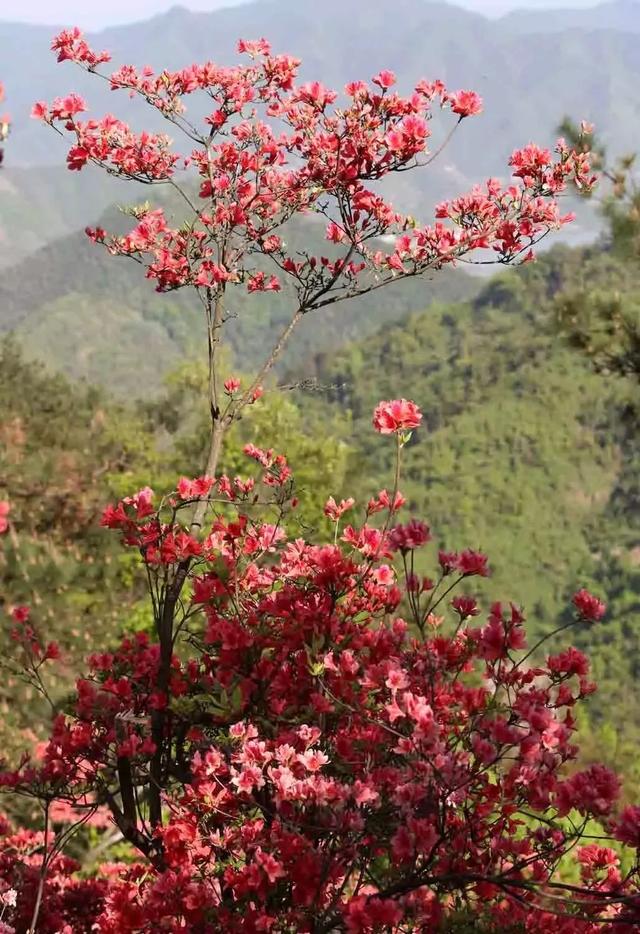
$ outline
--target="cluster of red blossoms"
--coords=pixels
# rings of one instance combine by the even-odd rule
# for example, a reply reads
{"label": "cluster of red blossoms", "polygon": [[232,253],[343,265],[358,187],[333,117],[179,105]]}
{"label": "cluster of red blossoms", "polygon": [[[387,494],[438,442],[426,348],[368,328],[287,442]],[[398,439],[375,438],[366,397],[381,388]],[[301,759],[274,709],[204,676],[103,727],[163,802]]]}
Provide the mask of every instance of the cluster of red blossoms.
{"label": "cluster of red blossoms", "polygon": [[[183,134],[188,150],[176,152],[168,135],[135,131],[111,114],[99,119],[80,119],[87,106],[77,94],[34,105],[33,115],[75,138],[68,155],[68,168],[79,171],[90,161],[121,177],[151,184],[168,183],[181,188],[187,216],[173,227],[161,208],[141,207],[134,228],[125,236],[111,236],[99,228],[88,233],[112,253],[137,258],[161,291],[187,286],[215,293],[239,283],[251,293],[280,290],[287,281],[294,289],[303,312],[362,293],[390,281],[460,261],[472,251],[483,250],[502,262],[531,257],[531,249],[540,237],[570,220],[560,212],[556,196],[571,182],[587,190],[593,182],[587,155],[569,150],[561,139],[554,154],[531,145],[514,153],[510,163],[516,183],[504,186],[494,178],[464,196],[439,205],[434,225],[424,226],[397,212],[375,189],[387,174],[425,165],[430,161],[431,118],[435,107],[449,111],[458,122],[482,112],[482,101],[472,90],[451,92],[439,81],[419,81],[408,97],[397,94],[393,72],[383,70],[368,83],[357,80],[346,85],[343,98],[317,81],[297,84],[298,59],[273,53],[265,40],[239,42],[237,51],[250,57],[250,64],[224,67],[208,62],[172,72],[124,66],[105,76],[113,89],[138,96]],[[326,238],[335,249],[319,256],[289,252],[284,237],[286,224],[295,214],[312,212],[326,219]],[[93,74],[110,59],[109,53],[91,51],[78,29],[62,32],[53,43],[59,61],[71,60]],[[204,98],[205,121],[193,118],[187,105],[195,97]],[[382,238],[395,237],[393,248],[384,250]],[[194,171],[193,187],[185,179],[185,170]],[[193,112],[201,112],[202,104],[194,102]]]}
{"label": "cluster of red blossoms", "polygon": [[9,525],[10,503],[5,500],[0,500],[0,534],[4,534],[8,531]]}
{"label": "cluster of red blossoms", "polygon": [[[6,139],[8,137],[11,125],[11,119],[7,113],[0,115],[0,165],[2,164],[4,152],[2,146],[2,144]],[[3,83],[0,81],[0,104],[4,103],[5,95],[5,91]]]}
{"label": "cluster of red blossoms", "polygon": [[[395,523],[404,497],[383,491],[363,508],[364,523],[339,527],[344,512],[357,510],[354,500],[329,500],[325,511],[336,523],[336,544],[313,544],[287,535],[285,518],[293,506],[291,472],[282,456],[249,445],[245,452],[258,473],[241,478],[182,478],[175,492],[159,500],[148,487],[105,511],[104,523],[139,553],[150,578],[157,635],[138,634],[91,656],[89,674],[78,681],[73,709],[55,716],[50,741],[0,778],[4,790],[33,796],[76,814],[78,824],[105,810],[133,849],[130,861],[80,875],[51,830],[47,841],[3,827],[0,860],[1,931],[26,931],[40,892],[39,932],[132,932],[404,932],[447,929],[455,921],[486,930],[595,934],[606,923],[631,933],[640,922],[638,864],[621,847],[640,848],[640,807],[618,810],[619,780],[600,764],[576,772],[575,706],[594,690],[586,657],[573,647],[544,657],[539,645],[528,651],[522,611],[513,604],[493,603],[484,624],[469,625],[482,612],[467,583],[490,573],[486,556],[476,551],[439,552],[436,579],[418,578],[412,568],[432,534],[423,522]],[[187,575],[164,683],[162,650],[163,596],[177,573]],[[416,404],[396,399],[375,409],[381,432],[401,433],[421,422]],[[42,649],[25,611],[17,611],[15,640],[37,660],[56,657]],[[577,626],[600,620],[605,605],[582,589],[574,598]],[[211,516],[203,536],[189,526],[193,503],[206,497]],[[580,882],[567,882],[559,867],[574,857]],[[257,518],[259,504],[279,514],[275,522]],[[161,788],[159,816],[153,817],[154,782]],[[593,819],[602,829],[602,841],[593,843]],[[377,512],[387,517],[381,526],[371,524]]]}
{"label": "cluster of red blossoms", "polygon": [[410,431],[418,427],[422,419],[422,415],[415,403],[403,399],[379,403],[374,412],[373,421],[374,428],[381,434],[390,434],[402,431]]}
{"label": "cluster of red blossoms", "polygon": [[[8,819],[0,814],[0,934],[22,934],[29,931],[43,932],[47,934],[77,934],[90,931],[95,918],[100,912],[109,888],[108,874],[84,878],[80,875],[81,863],[51,848],[50,841],[43,831],[15,828]],[[37,919],[38,927],[32,925],[42,875],[43,853],[47,858],[47,872],[43,882],[41,904]],[[56,829],[63,833],[63,826],[57,822]]]}

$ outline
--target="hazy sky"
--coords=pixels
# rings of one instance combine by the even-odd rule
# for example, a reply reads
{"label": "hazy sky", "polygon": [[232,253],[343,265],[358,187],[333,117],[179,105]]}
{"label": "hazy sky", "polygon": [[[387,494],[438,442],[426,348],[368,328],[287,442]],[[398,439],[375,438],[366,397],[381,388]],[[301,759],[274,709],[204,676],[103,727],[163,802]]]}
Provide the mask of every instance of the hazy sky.
{"label": "hazy sky", "polygon": [[[87,29],[95,29],[109,25],[147,18],[155,13],[164,11],[175,4],[175,0],[109,0],[105,3],[94,0],[0,0],[0,20],[10,20],[49,24],[77,24]],[[456,0],[457,5],[489,15],[500,14],[511,9],[524,7],[532,9],[583,7],[598,5],[599,0]],[[211,10],[221,6],[229,6],[242,0],[187,0],[182,4],[194,10]],[[362,0],[364,6],[370,0]],[[299,0],[303,3],[311,0]]]}

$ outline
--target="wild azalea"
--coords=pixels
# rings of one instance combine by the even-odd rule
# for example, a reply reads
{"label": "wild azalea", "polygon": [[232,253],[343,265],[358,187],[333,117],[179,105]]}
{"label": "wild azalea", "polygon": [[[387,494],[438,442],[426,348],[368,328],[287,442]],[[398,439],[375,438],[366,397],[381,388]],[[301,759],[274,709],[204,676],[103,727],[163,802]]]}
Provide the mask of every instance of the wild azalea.
{"label": "wild azalea", "polygon": [[374,411],[373,420],[374,427],[380,434],[388,434],[415,429],[419,426],[422,419],[422,414],[416,404],[403,399],[386,402],[381,402]]}
{"label": "wild azalea", "polygon": [[606,605],[583,588],[573,596],[573,604],[580,615],[585,621],[595,622],[599,621],[604,615],[606,611]]}
{"label": "wild azalea", "polygon": [[7,532],[9,525],[9,515],[11,510],[9,501],[4,500],[0,500],[0,534]]}
{"label": "wild azalea", "polygon": [[[342,96],[317,81],[298,84],[299,59],[273,52],[267,40],[240,40],[237,51],[250,59],[247,64],[224,67],[208,62],[171,72],[124,65],[110,73],[101,70],[110,60],[109,52],[91,50],[78,28],[57,35],[52,45],[59,61],[72,61],[92,74],[101,74],[114,90],[136,96],[167,121],[171,135],[136,131],[112,114],[100,119],[83,119],[88,104],[75,93],[33,107],[33,115],[71,138],[68,167],[78,171],[91,162],[124,179],[169,186],[181,194],[181,215],[173,224],[163,208],[146,205],[133,210],[133,228],[125,235],[112,235],[100,228],[87,230],[90,237],[113,253],[140,261],[160,292],[189,286],[197,291],[206,313],[211,375],[210,394],[213,430],[206,474],[215,474],[223,437],[235,417],[252,401],[295,330],[307,314],[408,277],[468,260],[478,251],[503,263],[525,260],[540,237],[572,220],[561,212],[556,198],[569,183],[587,190],[594,182],[586,152],[574,152],[560,139],[554,157],[531,144],[513,154],[510,164],[518,181],[504,186],[492,178],[466,195],[438,205],[435,223],[422,225],[397,211],[377,190],[377,183],[391,173],[418,169],[431,161],[431,118],[436,108],[452,113],[457,125],[482,111],[481,100],[472,90],[449,91],[441,81],[418,80],[410,96],[397,94],[393,72],[381,71],[372,80],[347,83]],[[253,382],[223,405],[221,382],[215,377],[227,290],[240,287],[255,295],[284,288],[286,283],[295,296],[291,318]],[[325,220],[328,249],[324,256],[292,251],[285,242],[290,219],[312,212]],[[177,151],[170,137],[181,136],[187,148]],[[193,175],[193,186],[186,181],[185,172]],[[190,112],[207,114],[202,121]]]}
{"label": "wild azalea", "polygon": [[[182,478],[175,493],[161,499],[146,489],[105,510],[105,524],[142,557],[156,601],[188,554],[190,560],[177,629],[183,640],[170,657],[167,687],[160,687],[161,648],[142,632],[91,656],[88,676],[78,681],[73,708],[55,716],[51,739],[41,752],[0,775],[5,790],[45,798],[50,814],[78,824],[105,810],[137,854],[129,864],[103,868],[93,877],[76,876],[78,864],[63,858],[50,837],[46,878],[39,889],[41,859],[30,855],[36,839],[4,828],[5,863],[0,846],[0,881],[18,897],[5,905],[8,929],[26,930],[40,889],[39,931],[153,932],[158,931],[410,931],[445,928],[452,918],[472,918],[479,930],[552,930],[562,910],[564,930],[576,934],[601,930],[603,920],[631,932],[640,920],[637,868],[622,874],[617,850],[591,842],[580,847],[588,822],[599,821],[603,839],[640,847],[638,807],[618,811],[620,781],[603,765],[575,771],[575,707],[593,691],[587,658],[575,649],[530,659],[523,612],[513,604],[493,603],[485,623],[469,624],[482,612],[477,599],[466,593],[450,598],[452,587],[488,573],[487,556],[472,550],[440,554],[440,572],[420,587],[406,568],[431,539],[429,526],[415,519],[391,526],[396,501],[386,495],[388,521],[379,528],[356,524],[338,545],[309,544],[284,532],[294,490],[280,455],[248,445],[246,455],[259,472],[230,486],[225,478]],[[25,607],[14,610],[16,657],[35,682],[60,653],[43,644]],[[164,710],[161,821],[150,824],[149,772],[157,750],[152,719]],[[209,496],[211,512],[203,537],[191,531],[193,494]],[[585,619],[600,615],[601,602],[583,590],[573,599]],[[565,883],[557,865],[574,852],[581,884]],[[356,503],[329,499],[325,512],[336,521]],[[281,516],[277,526],[256,516],[257,503]]]}
{"label": "wild azalea", "polygon": [[[489,575],[488,557],[478,550],[439,550],[433,579],[418,573],[433,532],[418,518],[401,523],[400,450],[423,417],[416,403],[403,399],[379,403],[372,422],[379,433],[396,435],[397,464],[394,486],[371,497],[360,516],[352,499],[328,499],[324,513],[337,524],[331,544],[291,535],[296,506],[293,472],[285,454],[248,444],[246,474],[231,478],[218,470],[227,429],[262,395],[264,383],[305,315],[402,279],[489,254],[502,264],[524,260],[541,237],[568,222],[556,198],[569,183],[586,189],[594,182],[586,152],[575,153],[560,140],[554,154],[530,144],[510,158],[515,180],[505,186],[493,179],[437,206],[433,224],[398,213],[377,190],[378,180],[428,164],[434,109],[453,113],[454,127],[482,109],[478,95],[421,79],[407,97],[397,94],[393,72],[349,83],[342,95],[318,81],[298,82],[298,60],[272,51],[266,39],[238,42],[249,63],[225,67],[210,62],[160,73],[127,65],[106,73],[110,53],[93,51],[75,28],[61,33],[52,45],[60,61],[69,60],[151,107],[186,144],[180,152],[162,132],[138,132],[115,116],[85,119],[87,104],[74,93],[34,106],[34,116],[71,138],[68,167],[79,172],[90,162],[121,178],[173,187],[185,209],[174,221],[157,205],[134,207],[129,231],[119,235],[93,228],[88,235],[112,254],[134,258],[160,291],[192,287],[205,310],[212,424],[208,455],[200,477],[182,477],[165,496],[145,487],[105,509],[102,521],[140,563],[149,584],[154,629],[128,635],[117,647],[98,643],[72,697],[61,705],[47,693],[46,671],[65,654],[41,636],[34,613],[15,607],[10,625],[15,651],[7,663],[52,705],[51,738],[0,773],[3,790],[41,803],[43,831],[0,827],[0,925],[18,932],[310,932],[428,931],[462,924],[480,930],[594,934],[608,924],[632,932],[640,921],[637,855],[619,859],[609,842],[637,849],[638,808],[618,809],[619,781],[604,765],[576,770],[575,707],[594,690],[586,657],[572,647],[543,658],[540,644],[528,649],[523,611],[513,603],[494,602],[485,610],[468,590],[470,579]],[[293,295],[291,317],[256,374],[242,383],[219,372],[228,290]],[[105,814],[128,847],[127,861],[83,871],[65,852],[79,826]],[[324,220],[328,248],[317,255],[287,247],[287,223],[311,212]],[[571,626],[600,619],[605,605],[581,590]]]}

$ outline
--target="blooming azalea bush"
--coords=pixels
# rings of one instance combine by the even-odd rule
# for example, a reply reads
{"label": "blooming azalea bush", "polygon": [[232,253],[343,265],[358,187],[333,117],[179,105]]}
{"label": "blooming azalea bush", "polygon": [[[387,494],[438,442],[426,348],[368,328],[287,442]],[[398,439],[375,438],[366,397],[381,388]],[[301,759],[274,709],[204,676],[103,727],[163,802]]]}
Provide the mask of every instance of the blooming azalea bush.
{"label": "blooming azalea bush", "polygon": [[[0,816],[0,934],[32,930],[54,933],[89,932],[102,907],[109,885],[107,874],[84,879],[78,873],[81,864],[62,853],[52,843],[49,826],[43,831],[15,828],[4,816]],[[58,843],[64,844],[64,833],[60,833]]]}
{"label": "blooming azalea bush", "polygon": [[[573,647],[546,656],[526,642],[523,612],[513,604],[492,604],[483,622],[469,583],[490,573],[487,557],[477,551],[439,552],[433,581],[412,573],[414,554],[430,542],[430,529],[417,519],[399,523],[402,493],[383,491],[364,506],[361,521],[343,525],[344,514],[358,510],[356,502],[328,500],[326,513],[336,522],[336,545],[311,545],[285,535],[285,517],[295,506],[291,475],[285,457],[247,445],[246,455],[257,471],[242,478],[182,478],[174,492],[160,500],[148,488],[106,509],[102,522],[142,556],[157,607],[182,561],[189,560],[166,684],[162,684],[162,647],[141,633],[91,657],[89,674],[78,682],[73,708],[57,714],[47,747],[0,777],[5,788],[65,803],[87,817],[103,806],[138,854],[129,865],[112,867],[88,882],[76,879],[69,864],[65,898],[89,888],[82,907],[99,931],[399,931],[450,929],[471,919],[480,929],[545,931],[562,922],[570,933],[600,930],[604,920],[631,931],[640,919],[635,856],[622,861],[619,843],[640,846],[640,808],[616,809],[621,783],[604,765],[575,772],[575,706],[593,691],[587,658]],[[373,421],[383,434],[394,411],[398,439],[421,417],[417,406],[402,400],[379,405]],[[42,647],[25,611],[14,611],[17,644],[32,658],[55,661],[56,653]],[[574,596],[575,625],[596,624],[606,608],[583,589]],[[33,908],[36,888],[30,875],[7,878],[26,917]],[[191,513],[205,495],[212,518],[204,538],[192,530]],[[54,860],[41,902],[61,905]],[[565,882],[557,866],[574,852],[581,883]],[[153,822],[152,782],[162,787],[160,820]],[[598,842],[584,832],[594,819],[604,829]],[[164,713],[158,746],[153,725],[160,710]],[[68,910],[70,930],[86,929]],[[160,771],[152,771],[160,748]]]}
{"label": "blooming azalea bush", "polygon": [[[375,430],[394,439],[397,459],[393,484],[366,502],[329,497],[323,513],[336,526],[332,544],[289,535],[298,500],[287,455],[250,444],[244,450],[250,469],[235,477],[217,468],[226,432],[250,404],[259,404],[263,384],[304,315],[402,279],[491,252],[502,263],[528,258],[538,238],[564,223],[556,197],[568,183],[592,185],[588,157],[559,142],[555,156],[530,144],[512,155],[513,185],[492,181],[438,207],[432,226],[398,214],[375,188],[388,173],[415,169],[429,162],[430,115],[437,106],[453,113],[454,125],[482,110],[478,95],[420,80],[409,97],[398,96],[391,71],[347,85],[344,103],[320,82],[297,83],[298,60],[273,53],[265,40],[238,44],[251,63],[227,68],[210,63],[158,74],[128,66],[103,74],[109,54],[91,50],[77,29],[55,39],[57,53],[143,101],[183,134],[189,149],[179,153],[166,135],[136,132],[114,116],[84,120],[85,104],[76,94],[34,107],[35,115],[72,139],[68,167],[79,171],[90,161],[126,179],[177,189],[186,213],[175,225],[158,206],[134,208],[132,229],[122,237],[91,229],[88,234],[112,253],[137,260],[160,291],[192,287],[205,310],[209,351],[210,446],[203,475],[178,479],[175,489],[159,497],[148,486],[106,508],[102,521],[139,560],[148,581],[155,632],[130,635],[117,647],[98,644],[71,699],[61,704],[48,696],[46,670],[59,663],[60,648],[42,638],[27,608],[12,608],[13,666],[54,708],[50,740],[0,773],[0,787],[42,803],[45,830],[16,843],[14,830],[2,828],[0,875],[5,930],[133,932],[394,932],[463,929],[593,932],[608,924],[634,931],[640,918],[637,848],[640,843],[640,808],[618,809],[619,781],[604,765],[575,771],[575,707],[594,690],[586,657],[572,647],[545,656],[541,643],[528,648],[522,609],[498,602],[482,610],[469,584],[490,574],[488,557],[477,550],[439,551],[433,579],[416,574],[415,555],[432,541],[430,527],[415,517],[402,522],[401,457],[423,415],[408,399],[380,402],[372,418]],[[228,291],[280,291],[294,296],[291,319],[253,379],[244,384],[219,372]],[[64,855],[75,830],[104,812],[129,850],[125,862],[82,872]],[[313,213],[324,218],[328,255],[289,251],[284,235],[291,219]],[[575,625],[597,624],[606,606],[584,589],[574,596]],[[193,94],[207,102],[205,122],[193,121],[186,106]],[[62,813],[74,819],[59,831],[53,821]],[[10,507],[2,505],[2,528],[10,523]]]}

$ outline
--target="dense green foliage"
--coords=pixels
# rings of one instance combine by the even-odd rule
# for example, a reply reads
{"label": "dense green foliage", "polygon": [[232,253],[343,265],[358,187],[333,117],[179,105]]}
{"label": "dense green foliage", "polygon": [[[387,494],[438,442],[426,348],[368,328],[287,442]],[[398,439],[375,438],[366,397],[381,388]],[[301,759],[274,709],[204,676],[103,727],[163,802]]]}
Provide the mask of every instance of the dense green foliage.
{"label": "dense green foliage", "polygon": [[[76,664],[93,643],[95,631],[116,632],[123,628],[124,620],[142,591],[135,585],[129,567],[98,527],[103,503],[121,487],[136,483],[135,470],[148,471],[155,467],[150,438],[140,421],[95,390],[72,387],[62,376],[48,375],[25,361],[12,341],[5,343],[0,358],[0,409],[2,416],[0,451],[0,492],[11,502],[11,524],[1,554],[2,599],[7,605],[30,604],[48,638],[59,638],[68,654],[68,676],[72,677]],[[15,725],[37,728],[39,717],[30,715],[37,700],[13,678],[0,679],[0,702],[3,722],[0,737],[6,747],[12,740]],[[5,626],[1,639],[9,638]]]}
{"label": "dense green foliage", "polygon": [[[628,154],[612,160],[598,136],[581,136],[581,129],[567,118],[560,128],[571,144],[592,149],[591,161],[601,174],[601,184],[595,197],[602,215],[607,222],[609,252],[614,262],[607,276],[601,278],[593,287],[578,280],[562,291],[555,303],[555,316],[559,326],[573,347],[589,359],[600,373],[626,376],[640,382],[640,294],[635,280],[640,259],[640,179],[638,175],[636,154]],[[590,199],[595,195],[588,193],[585,198]]]}
{"label": "dense green foliage", "polygon": [[536,266],[495,278],[471,305],[433,308],[319,363],[321,381],[340,385],[333,399],[353,413],[355,442],[370,476],[380,478],[379,452],[368,442],[367,422],[376,399],[397,397],[407,385],[425,413],[425,425],[405,455],[405,489],[413,510],[428,519],[449,548],[468,541],[494,555],[493,594],[521,600],[542,625],[552,622],[570,586],[593,566],[592,529],[599,515],[606,514],[625,459],[614,428],[623,399],[622,385],[607,385],[558,339],[550,326],[553,293],[578,278],[588,287],[611,275],[612,258],[596,250],[580,255],[562,248],[548,255]]}

